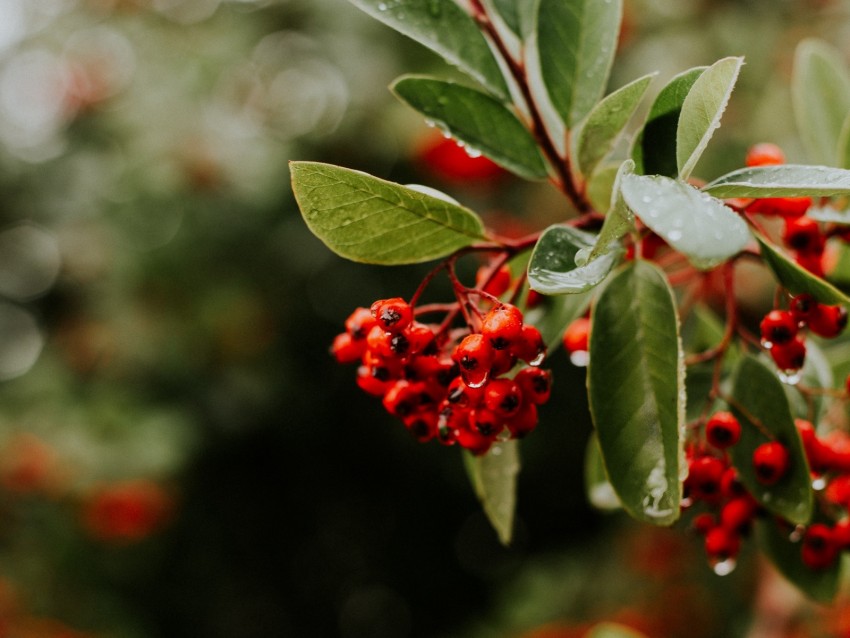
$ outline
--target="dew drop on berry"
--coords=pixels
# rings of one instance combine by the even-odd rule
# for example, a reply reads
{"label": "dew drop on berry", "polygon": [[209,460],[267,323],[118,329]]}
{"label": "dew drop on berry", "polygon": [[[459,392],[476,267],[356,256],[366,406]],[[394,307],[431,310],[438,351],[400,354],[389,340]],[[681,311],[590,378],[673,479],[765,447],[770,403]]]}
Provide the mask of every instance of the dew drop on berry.
{"label": "dew drop on berry", "polygon": [[527,362],[530,366],[537,367],[541,365],[544,361],[546,357],[546,350],[541,350],[536,357]]}
{"label": "dew drop on berry", "polygon": [[761,339],[761,344],[765,349],[770,350],[773,346],[774,344],[770,341],[765,339]]}
{"label": "dew drop on berry", "polygon": [[825,489],[827,484],[826,480],[823,476],[818,476],[812,480],[811,486],[813,490],[817,491],[821,491]]}
{"label": "dew drop on berry", "polygon": [[733,558],[727,558],[722,560],[714,559],[709,561],[710,566],[716,575],[721,576],[725,576],[730,574],[736,569],[737,561]]}

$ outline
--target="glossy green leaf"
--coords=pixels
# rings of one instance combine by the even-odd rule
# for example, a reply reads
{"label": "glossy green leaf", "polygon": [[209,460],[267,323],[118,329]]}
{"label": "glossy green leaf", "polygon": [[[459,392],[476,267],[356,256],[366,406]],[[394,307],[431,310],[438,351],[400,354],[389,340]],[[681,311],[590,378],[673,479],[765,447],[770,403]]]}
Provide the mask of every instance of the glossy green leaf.
{"label": "glossy green leaf", "polygon": [[480,152],[510,171],[529,179],[544,179],[548,176],[547,168],[534,137],[511,111],[499,101],[480,91],[454,83],[431,78],[407,76],[396,81],[391,88],[397,96],[470,148]]}
{"label": "glossy green leaf", "polygon": [[604,94],[615,52],[622,11],[622,0],[540,0],[537,23],[537,43],[542,76],[553,105],[561,117],[567,128],[571,128],[587,115]]}
{"label": "glossy green leaf", "polygon": [[636,164],[635,171],[640,174],[655,174],[673,177],[678,175],[676,148],[676,139],[679,118],[684,101],[696,81],[708,67],[696,67],[675,76],[658,94],[651,107],[646,121],[633,146],[632,157]]}
{"label": "glossy green leaf", "polygon": [[679,175],[681,179],[689,178],[714,132],[720,125],[720,120],[729,100],[743,62],[743,57],[729,57],[720,60],[700,74],[683,102],[677,128],[676,140]]}
{"label": "glossy green leaf", "polygon": [[751,198],[812,196],[819,197],[850,194],[850,170],[819,166],[797,165],[786,164],[739,169],[716,179],[701,189],[718,198],[732,198],[736,197]]}
{"label": "glossy green leaf", "polygon": [[312,162],[292,162],[290,166],[294,193],[304,219],[311,231],[338,255],[354,261],[387,265],[416,263],[444,257],[463,247],[484,239],[484,229],[480,218],[471,211],[451,201],[379,179],[364,173],[332,165]]}
{"label": "glossy green leaf", "polygon": [[619,169],[619,164],[615,162],[600,164],[588,179],[586,189],[586,193],[589,200],[595,210],[602,211],[608,208],[614,190],[614,186]]}
{"label": "glossy green leaf", "polygon": [[789,537],[795,532],[792,528],[770,519],[756,522],[756,536],[759,547],[783,576],[810,598],[821,603],[829,603],[836,596],[840,579],[841,557],[828,568],[815,570],[802,563],[800,542],[792,542]]}
{"label": "glossy green leaf", "polygon": [[633,174],[635,163],[631,160],[625,160],[619,167],[615,176],[614,183],[612,188],[606,216],[594,247],[591,251],[589,258],[594,259],[608,251],[617,241],[634,228],[634,216],[626,204],[622,196],[621,184],[624,176]]}
{"label": "glossy green leaf", "polygon": [[509,94],[503,75],[485,38],[473,19],[453,0],[349,0],[357,7],[392,28],[431,49],[478,81],[496,96],[507,99]]}
{"label": "glossy green leaf", "polygon": [[[775,372],[754,357],[744,356],[735,368],[732,391],[733,403],[730,408],[742,425],[741,437],[737,444],[729,449],[733,464],[737,468],[741,480],[751,494],[768,510],[794,523],[804,524],[812,517],[813,499],[810,472],[784,389]],[[777,440],[785,446],[790,456],[790,466],[788,472],[775,485],[766,485],[757,480],[752,460],[755,447],[772,440]]]}
{"label": "glossy green leaf", "polygon": [[660,525],[671,525],[679,516],[682,490],[680,479],[683,461],[682,431],[685,411],[685,375],[674,296],[663,273],[649,262],[637,261],[628,264],[614,275],[600,294],[593,308],[589,350],[588,385],[589,405],[609,479],[625,509],[635,518]]}
{"label": "glossy green leaf", "polygon": [[850,298],[826,281],[816,276],[797,264],[778,249],[770,242],[756,234],[761,250],[761,254],[766,264],[771,270],[780,285],[793,295],[805,293],[810,294],[821,303],[850,305]]}
{"label": "glossy green leaf", "polygon": [[823,41],[808,38],[799,43],[796,50],[792,74],[792,102],[798,130],[811,160],[823,164],[834,166],[838,164],[838,147],[845,119],[850,111],[850,75],[839,52]]}
{"label": "glossy green leaf", "polygon": [[587,498],[590,504],[601,511],[610,511],[621,509],[621,504],[607,476],[597,436],[592,433],[587,445],[585,456],[584,473],[585,487]]}
{"label": "glossy green leaf", "polygon": [[597,241],[595,236],[568,226],[556,225],[548,228],[544,231],[537,243],[532,254],[528,269],[528,279],[530,287],[539,292],[549,295],[576,293],[587,291],[602,282],[616,263],[620,255],[618,251],[607,252],[592,260],[587,257]]}
{"label": "glossy green leaf", "polygon": [[501,542],[505,545],[510,544],[512,538],[516,500],[516,482],[520,466],[517,440],[495,443],[488,452],[480,457],[464,451],[465,465],[475,492],[489,520],[496,531]]}
{"label": "glossy green leaf", "polygon": [[616,623],[605,622],[593,626],[584,636],[584,638],[648,638],[645,634],[627,626]]}
{"label": "glossy green leaf", "polygon": [[591,175],[600,161],[610,153],[637,108],[655,74],[649,74],[624,86],[607,96],[592,108],[586,119],[579,124],[573,136],[574,143],[573,156],[577,161],[577,168],[582,175]]}
{"label": "glossy green leaf", "polygon": [[625,175],[621,181],[621,191],[626,204],[645,224],[677,250],[687,256],[693,265],[699,268],[711,268],[740,252],[750,240],[751,236],[746,223],[739,215],[715,198],[681,181],[662,176]]}

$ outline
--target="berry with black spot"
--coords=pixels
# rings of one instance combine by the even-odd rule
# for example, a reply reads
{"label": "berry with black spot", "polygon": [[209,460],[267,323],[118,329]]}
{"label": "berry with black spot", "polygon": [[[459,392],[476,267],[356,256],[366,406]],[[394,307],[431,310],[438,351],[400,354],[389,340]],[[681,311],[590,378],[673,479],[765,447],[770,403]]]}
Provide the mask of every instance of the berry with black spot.
{"label": "berry with black spot", "polygon": [[761,337],[763,342],[766,347],[770,347],[774,345],[780,345],[789,342],[797,335],[798,329],[798,321],[791,311],[777,309],[769,312],[763,319],[760,324]]}
{"label": "berry with black spot", "polygon": [[785,446],[777,441],[770,441],[760,445],[753,451],[752,460],[757,480],[764,485],[773,485],[780,481],[788,472],[790,465],[790,456]]}
{"label": "berry with black spot", "polygon": [[706,434],[706,438],[710,444],[718,448],[723,449],[727,448],[738,442],[741,432],[741,426],[738,420],[732,413],[725,411],[720,411],[712,415],[707,422],[705,430]]}

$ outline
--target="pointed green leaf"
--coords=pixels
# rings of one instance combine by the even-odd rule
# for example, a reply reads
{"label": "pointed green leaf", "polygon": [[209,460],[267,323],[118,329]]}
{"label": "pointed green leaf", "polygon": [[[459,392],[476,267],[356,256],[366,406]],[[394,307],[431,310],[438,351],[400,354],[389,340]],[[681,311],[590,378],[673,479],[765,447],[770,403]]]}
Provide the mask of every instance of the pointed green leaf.
{"label": "pointed green leaf", "polygon": [[633,174],[635,166],[633,160],[625,160],[618,168],[611,193],[607,213],[595,245],[590,254],[589,259],[595,259],[602,254],[609,251],[611,246],[617,241],[634,228],[634,216],[626,204],[622,196],[621,185],[624,176]]}
{"label": "pointed green leaf", "polygon": [[392,87],[397,96],[470,148],[480,152],[512,172],[529,179],[544,179],[548,176],[547,168],[534,137],[511,111],[499,101],[480,91],[454,83],[431,78],[406,76],[396,81]]}
{"label": "pointed green leaf", "polygon": [[444,257],[463,247],[484,239],[484,227],[475,213],[451,201],[373,177],[364,173],[332,165],[312,162],[291,162],[293,191],[305,221],[312,232],[337,254],[354,261],[387,265],[416,263]]}
{"label": "pointed green leaf", "polygon": [[614,189],[614,185],[619,169],[619,164],[615,162],[600,164],[588,179],[586,187],[586,193],[589,200],[594,209],[600,211],[607,209]]}
{"label": "pointed green leaf", "polygon": [[687,256],[693,265],[699,268],[711,268],[740,252],[750,240],[750,234],[746,222],[737,214],[718,200],[681,181],[662,176],[625,175],[621,182],[622,195],[629,208],[651,229],[677,250]]}
{"label": "pointed green leaf", "polygon": [[[739,361],[734,374],[732,393],[734,401],[730,408],[742,425],[741,436],[737,444],[728,449],[742,482],[750,493],[768,510],[794,523],[801,524],[808,522],[812,515],[813,501],[810,472],[784,389],[775,372],[753,357],[747,355]],[[791,459],[788,472],[775,485],[765,485],[757,479],[752,459],[755,447],[772,440],[777,440],[785,446]]]}
{"label": "pointed green leaf", "polygon": [[729,100],[743,62],[743,57],[729,57],[720,60],[703,72],[695,82],[683,103],[676,134],[677,160],[680,179],[688,179],[691,174],[714,132],[720,125],[720,120]]}
{"label": "pointed green leaf", "polygon": [[519,35],[522,33],[520,10],[517,4],[517,0],[489,0],[489,2],[496,11],[503,21],[511,30],[514,34]]}
{"label": "pointed green leaf", "polygon": [[650,74],[638,79],[610,94],[592,108],[586,119],[579,124],[573,137],[574,143],[573,157],[577,158],[577,168],[582,175],[591,175],[600,161],[610,153],[639,104],[655,74]]}
{"label": "pointed green leaf", "polygon": [[821,40],[805,39],[797,45],[792,73],[792,103],[797,126],[811,161],[832,166],[838,165],[837,147],[845,119],[850,111],[850,76],[839,51]]}
{"label": "pointed green leaf", "polygon": [[538,241],[532,254],[528,269],[528,279],[530,287],[539,292],[550,295],[584,292],[601,283],[612,269],[620,255],[615,250],[589,261],[588,256],[596,241],[596,236],[568,226],[555,225],[546,229]]}
{"label": "pointed green leaf", "polygon": [[589,350],[588,385],[589,405],[609,479],[625,509],[635,518],[660,525],[669,525],[679,517],[682,492],[680,478],[683,461],[682,430],[684,426],[685,394],[685,374],[674,296],[663,273],[649,262],[637,261],[626,265],[608,282],[593,308]]}
{"label": "pointed green leaf", "polygon": [[821,303],[850,305],[850,298],[826,281],[814,275],[787,257],[772,244],[763,237],[755,235],[761,248],[761,254],[766,264],[771,270],[780,285],[793,295],[798,295],[804,293],[810,294]]}
{"label": "pointed green leaf", "polygon": [[823,603],[828,603],[833,600],[838,590],[841,561],[840,557],[828,568],[815,570],[804,564],[801,557],[801,542],[792,542],[789,537],[795,532],[790,526],[783,526],[779,521],[765,520],[756,523],[756,537],[760,548],[782,575],[811,599]]}
{"label": "pointed green leaf", "polygon": [[850,169],[850,113],[849,111],[842,125],[837,144],[837,160],[836,164],[838,167]]}
{"label": "pointed green leaf", "polygon": [[632,151],[632,157],[636,165],[635,172],[642,174],[655,174],[675,177],[678,173],[676,150],[676,138],[679,118],[684,101],[696,81],[708,67],[696,67],[675,76],[658,94],[649,112],[647,120],[635,141]]}
{"label": "pointed green leaf", "polygon": [[476,494],[489,520],[496,531],[503,545],[509,545],[512,537],[516,499],[516,481],[520,466],[517,440],[495,443],[488,452],[481,456],[475,456],[468,452],[464,452],[465,466]]}
{"label": "pointed green leaf", "polygon": [[592,433],[587,445],[585,456],[584,474],[586,495],[590,504],[601,511],[611,511],[623,508],[607,476],[597,436]]}
{"label": "pointed green leaf", "polygon": [[821,166],[793,165],[787,164],[739,169],[716,179],[701,189],[718,198],[736,198],[794,197],[805,196],[820,197],[850,194],[850,170]]}
{"label": "pointed green leaf", "polygon": [[567,128],[571,128],[587,115],[604,93],[614,57],[622,12],[622,0],[540,0],[537,24],[537,42],[542,76],[553,104]]}
{"label": "pointed green leaf", "polygon": [[431,49],[465,72],[498,97],[507,98],[509,93],[498,64],[485,38],[473,19],[452,0],[349,0],[357,7],[392,28]]}

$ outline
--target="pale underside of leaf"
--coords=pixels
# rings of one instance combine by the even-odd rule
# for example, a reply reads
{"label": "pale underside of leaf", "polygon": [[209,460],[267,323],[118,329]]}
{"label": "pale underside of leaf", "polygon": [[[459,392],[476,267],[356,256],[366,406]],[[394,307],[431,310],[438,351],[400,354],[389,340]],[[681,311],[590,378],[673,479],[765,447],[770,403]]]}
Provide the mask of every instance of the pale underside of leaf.
{"label": "pale underside of leaf", "polygon": [[719,198],[734,198],[797,197],[804,196],[821,197],[850,194],[850,170],[820,166],[784,164],[783,165],[756,167],[739,169],[718,178],[701,189]]}

